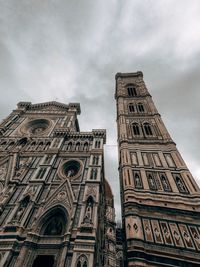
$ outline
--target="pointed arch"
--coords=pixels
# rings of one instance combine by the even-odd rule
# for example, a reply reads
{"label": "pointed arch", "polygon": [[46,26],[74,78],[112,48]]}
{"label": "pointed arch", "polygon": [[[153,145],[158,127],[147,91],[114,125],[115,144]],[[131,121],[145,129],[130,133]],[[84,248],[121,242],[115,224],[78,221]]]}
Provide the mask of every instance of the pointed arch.
{"label": "pointed arch", "polygon": [[57,236],[62,235],[66,232],[69,222],[68,218],[69,218],[68,212],[67,211],[64,207],[60,205],[56,205],[47,210],[43,216],[42,217],[39,223],[40,227],[40,234],[42,235]]}
{"label": "pointed arch", "polygon": [[133,103],[130,103],[129,106],[129,112],[135,112],[135,108]]}
{"label": "pointed arch", "polygon": [[87,257],[83,254],[77,259],[76,267],[88,267],[88,261]]}
{"label": "pointed arch", "polygon": [[135,122],[136,123],[132,123],[132,127],[133,133],[135,136],[139,136],[140,134],[140,129],[139,124]]}
{"label": "pointed arch", "polygon": [[139,102],[137,105],[139,113],[140,112],[144,112],[145,111],[143,103]]}
{"label": "pointed arch", "polygon": [[85,142],[83,146],[83,150],[86,151],[88,151],[89,146],[88,142]]}
{"label": "pointed arch", "polygon": [[153,134],[152,127],[150,123],[145,122],[143,125],[145,134],[148,136],[152,136]]}
{"label": "pointed arch", "polygon": [[137,92],[136,86],[133,84],[129,84],[126,86],[127,90],[128,96],[133,97],[138,95]]}
{"label": "pointed arch", "polygon": [[67,149],[69,152],[72,148],[72,142],[70,141],[67,145]]}
{"label": "pointed arch", "polygon": [[75,151],[79,151],[80,149],[80,142],[77,142],[75,146]]}

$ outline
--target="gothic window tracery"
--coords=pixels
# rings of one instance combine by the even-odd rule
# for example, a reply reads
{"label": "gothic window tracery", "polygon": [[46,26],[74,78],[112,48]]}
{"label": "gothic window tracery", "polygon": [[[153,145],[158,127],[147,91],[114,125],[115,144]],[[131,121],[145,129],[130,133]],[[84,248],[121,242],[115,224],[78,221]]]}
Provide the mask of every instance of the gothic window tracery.
{"label": "gothic window tracery", "polygon": [[78,260],[76,266],[77,267],[88,267],[87,260],[86,256],[82,255],[81,255]]}
{"label": "gothic window tracery", "polygon": [[138,111],[140,112],[144,112],[145,110],[144,109],[144,105],[142,103],[138,103],[137,108],[138,106]]}
{"label": "gothic window tracery", "polygon": [[152,136],[153,134],[151,126],[149,123],[144,123],[143,127],[144,126],[145,135],[146,134],[148,136]]}
{"label": "gothic window tracery", "polygon": [[137,96],[137,91],[135,85],[128,85],[127,88],[128,96],[132,97]]}
{"label": "gothic window tracery", "polygon": [[96,140],[95,143],[95,148],[100,148],[101,144],[100,140]]}
{"label": "gothic window tracery", "polygon": [[91,171],[91,176],[89,177],[93,180],[96,180],[97,178],[97,169],[95,168],[94,167]]}
{"label": "gothic window tracery", "polygon": [[75,147],[75,151],[79,151],[80,149],[80,142],[78,142]]}
{"label": "gothic window tracery", "polygon": [[18,148],[21,149],[27,144],[27,138],[23,138],[19,140],[18,143]]}
{"label": "gothic window tracery", "polygon": [[67,146],[67,150],[70,151],[72,148],[72,142],[69,142]]}
{"label": "gothic window tracery", "polygon": [[51,142],[47,142],[45,146],[45,150],[48,150],[51,144]]}
{"label": "gothic window tracery", "polygon": [[134,123],[132,124],[133,134],[137,136],[141,134],[140,133],[139,124],[138,123]]}
{"label": "gothic window tracery", "polygon": [[135,112],[135,108],[133,103],[130,103],[129,106],[129,112]]}
{"label": "gothic window tracery", "polygon": [[40,150],[42,150],[44,145],[43,142],[40,142],[38,145],[37,149]]}
{"label": "gothic window tracery", "polygon": [[84,142],[83,149],[84,151],[88,151],[89,146],[87,142],[85,144]]}
{"label": "gothic window tracery", "polygon": [[93,156],[93,165],[98,165],[99,160],[99,156]]}

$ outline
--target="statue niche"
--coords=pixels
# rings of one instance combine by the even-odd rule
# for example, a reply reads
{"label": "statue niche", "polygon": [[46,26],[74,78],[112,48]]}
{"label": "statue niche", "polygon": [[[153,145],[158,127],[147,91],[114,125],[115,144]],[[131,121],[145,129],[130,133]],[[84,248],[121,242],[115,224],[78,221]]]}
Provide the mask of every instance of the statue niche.
{"label": "statue niche", "polygon": [[30,197],[29,195],[27,196],[22,200],[18,209],[15,215],[14,220],[19,222],[21,219],[24,213],[24,212],[28,205],[30,201]]}
{"label": "statue niche", "polygon": [[85,215],[83,220],[83,224],[92,224],[93,210],[94,202],[92,197],[90,196],[87,201],[87,203],[85,211]]}

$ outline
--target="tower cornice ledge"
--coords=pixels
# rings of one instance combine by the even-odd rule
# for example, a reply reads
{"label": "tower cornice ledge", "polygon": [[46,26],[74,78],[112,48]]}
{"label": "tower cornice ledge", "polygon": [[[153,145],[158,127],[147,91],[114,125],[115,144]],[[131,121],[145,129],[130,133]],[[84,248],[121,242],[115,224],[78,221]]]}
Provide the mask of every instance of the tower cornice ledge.
{"label": "tower cornice ledge", "polygon": [[143,77],[143,75],[142,71],[136,71],[138,72],[124,73],[118,72],[115,76],[116,81],[119,77],[125,78],[130,77],[139,77],[139,76]]}

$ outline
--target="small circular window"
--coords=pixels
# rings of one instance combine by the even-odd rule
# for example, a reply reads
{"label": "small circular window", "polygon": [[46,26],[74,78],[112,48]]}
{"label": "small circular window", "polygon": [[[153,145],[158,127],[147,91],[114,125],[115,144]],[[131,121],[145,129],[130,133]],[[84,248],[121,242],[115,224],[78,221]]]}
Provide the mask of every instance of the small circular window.
{"label": "small circular window", "polygon": [[62,172],[64,176],[69,178],[72,177],[76,176],[79,173],[81,166],[80,162],[75,160],[70,160],[66,162],[63,165],[63,170]]}
{"label": "small circular window", "polygon": [[36,120],[29,121],[26,125],[24,130],[29,133],[33,135],[38,135],[42,134],[49,128],[50,124],[50,122],[46,119],[34,119]]}

